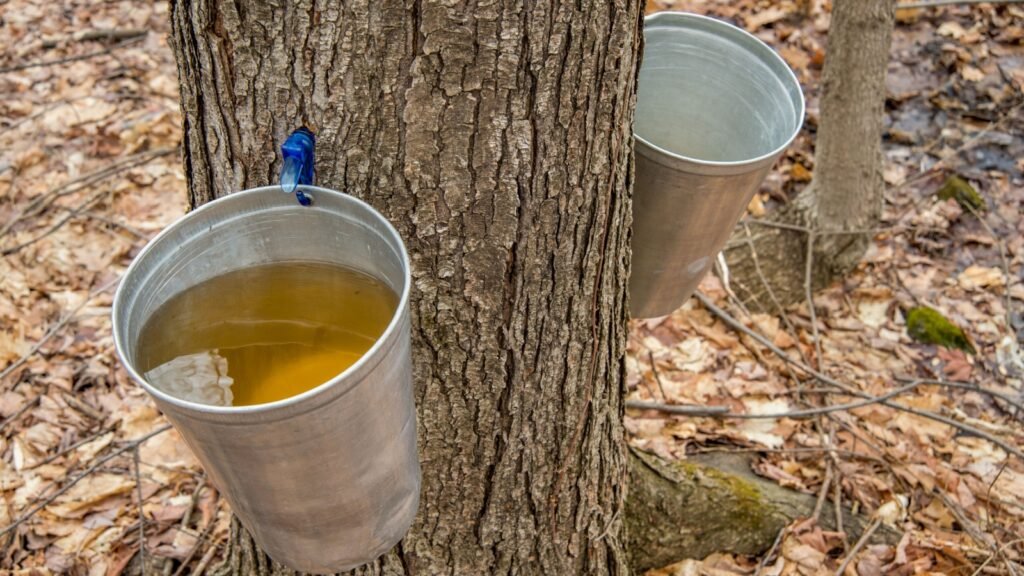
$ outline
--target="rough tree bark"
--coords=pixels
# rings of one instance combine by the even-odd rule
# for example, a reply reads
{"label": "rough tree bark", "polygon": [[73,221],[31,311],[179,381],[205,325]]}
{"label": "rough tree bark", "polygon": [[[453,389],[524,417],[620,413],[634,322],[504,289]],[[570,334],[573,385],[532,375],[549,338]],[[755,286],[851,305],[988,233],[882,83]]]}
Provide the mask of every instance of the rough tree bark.
{"label": "rough tree bark", "polygon": [[[868,245],[870,234],[847,232],[869,229],[877,225],[882,212],[884,187],[881,142],[883,130],[886,74],[894,20],[895,0],[835,0],[822,79],[819,127],[817,132],[813,183],[789,204],[770,216],[772,221],[813,229],[813,283],[819,288],[852,269],[860,259]],[[800,231],[754,225],[749,238],[743,228],[737,229],[725,251],[737,294],[752,306],[770,310],[772,300],[758,273],[751,247],[752,242],[762,273],[783,306],[803,299],[808,234]]]}
{"label": "rough tree bark", "polygon": [[[291,130],[304,125],[317,132],[317,184],[359,196],[383,212],[398,227],[411,253],[414,287],[412,306],[415,375],[423,490],[419,516],[410,534],[393,552],[358,572],[365,574],[606,574],[627,572],[620,533],[626,466],[622,413],[634,86],[642,25],[640,0],[541,1],[301,0],[171,0],[172,44],[178,64],[184,125],[184,162],[193,206],[233,191],[275,182],[281,166],[276,149]],[[229,552],[230,570],[237,574],[285,573],[255,548],[244,530],[235,530]]]}

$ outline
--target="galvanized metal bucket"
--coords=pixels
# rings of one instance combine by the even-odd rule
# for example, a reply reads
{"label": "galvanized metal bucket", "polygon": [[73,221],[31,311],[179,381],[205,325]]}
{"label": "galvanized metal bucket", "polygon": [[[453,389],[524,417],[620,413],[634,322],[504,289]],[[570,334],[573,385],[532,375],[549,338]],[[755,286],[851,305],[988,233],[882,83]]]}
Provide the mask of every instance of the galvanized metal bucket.
{"label": "galvanized metal bucket", "polygon": [[632,269],[629,287],[631,315],[638,318],[664,316],[679,307],[699,284],[772,165],[799,132],[804,113],[804,101],[798,81],[786,63],[767,45],[739,28],[708,17],[678,12],[661,12],[645,18],[645,48],[639,76],[634,132],[636,161],[633,206]]}
{"label": "galvanized metal bucket", "polygon": [[[420,488],[420,470],[417,456],[415,414],[411,378],[409,298],[411,282],[407,255],[399,234],[382,216],[365,203],[339,192],[311,186],[301,188],[314,202],[309,208],[297,204],[294,197],[273,186],[239,192],[206,204],[174,223],[148,244],[129,267],[115,298],[113,309],[114,337],[118,354],[133,379],[144,387],[184,438],[256,542],[276,560],[297,570],[320,573],[344,571],[372,560],[394,546],[405,534],[417,513]],[[236,269],[283,261],[312,261],[348,266],[377,276],[401,296],[397,310],[383,335],[359,361],[334,379],[300,395],[268,404],[238,407],[217,407],[179,400],[154,387],[139,374],[135,361],[140,333],[148,318],[171,297],[203,281]]]}

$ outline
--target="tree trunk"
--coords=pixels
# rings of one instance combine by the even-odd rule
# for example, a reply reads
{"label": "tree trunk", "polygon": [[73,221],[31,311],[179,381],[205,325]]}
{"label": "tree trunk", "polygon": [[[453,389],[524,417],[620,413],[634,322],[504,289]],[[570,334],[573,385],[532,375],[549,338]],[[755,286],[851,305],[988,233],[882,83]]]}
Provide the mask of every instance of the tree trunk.
{"label": "tree trunk", "polygon": [[[408,537],[391,554],[358,571],[365,574],[601,574],[626,572],[620,533],[626,466],[622,412],[634,89],[642,21],[640,1],[434,2],[388,0],[337,2],[322,0],[255,1],[171,0],[172,44],[178,64],[184,125],[184,161],[192,206],[234,191],[276,182],[281,165],[276,149],[290,132],[304,124],[317,134],[317,184],[363,198],[391,219],[405,239],[412,258],[414,366],[423,485],[420,514]],[[284,572],[254,547],[244,530],[235,529],[229,552],[229,569],[238,575]]]}
{"label": "tree trunk", "polygon": [[[835,0],[822,79],[821,113],[817,135],[813,183],[791,203],[770,218],[775,221],[813,230],[813,285],[821,287],[855,267],[868,245],[870,233],[850,233],[876,227],[882,213],[884,186],[881,142],[884,122],[885,80],[894,21],[895,0]],[[765,283],[769,284],[780,303],[786,305],[803,299],[808,239],[808,233],[789,229],[756,225],[750,227],[750,237],[745,229],[737,229],[725,251],[736,291],[749,305],[770,310],[772,300]],[[758,263],[766,281],[758,273]]]}

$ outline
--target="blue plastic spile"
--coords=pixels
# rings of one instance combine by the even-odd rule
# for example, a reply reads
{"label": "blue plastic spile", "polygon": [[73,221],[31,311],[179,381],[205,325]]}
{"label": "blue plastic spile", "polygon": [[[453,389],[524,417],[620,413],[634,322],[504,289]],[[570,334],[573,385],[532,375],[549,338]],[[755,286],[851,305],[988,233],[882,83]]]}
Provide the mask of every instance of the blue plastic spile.
{"label": "blue plastic spile", "polygon": [[282,190],[286,193],[295,193],[300,204],[308,206],[311,202],[311,198],[297,189],[299,185],[312,185],[314,181],[314,164],[315,136],[311,131],[304,127],[293,132],[281,146],[283,161],[280,183]]}

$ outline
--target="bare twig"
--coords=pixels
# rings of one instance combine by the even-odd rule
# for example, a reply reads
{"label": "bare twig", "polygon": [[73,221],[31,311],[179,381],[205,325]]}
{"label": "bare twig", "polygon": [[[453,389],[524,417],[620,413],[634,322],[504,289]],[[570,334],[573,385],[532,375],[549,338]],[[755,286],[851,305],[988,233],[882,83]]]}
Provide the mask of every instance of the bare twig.
{"label": "bare twig", "polygon": [[220,547],[220,543],[210,547],[199,562],[196,567],[195,571],[193,572],[193,576],[201,576],[212,561],[216,553]]}
{"label": "bare twig", "polygon": [[947,509],[973,540],[989,549],[992,554],[1000,557],[1003,561],[1009,573],[1013,576],[1017,575],[1016,565],[1003,555],[1003,550],[999,547],[991,535],[983,531],[967,516],[967,512],[954,500],[946,493],[941,490],[935,491]]}
{"label": "bare twig", "polygon": [[[79,216],[89,218],[126,232],[137,239],[145,242],[149,240],[151,236],[144,233],[138,230],[133,227],[92,211],[85,210],[78,213]],[[72,211],[72,208],[64,208],[65,211]]]}
{"label": "bare twig", "polygon": [[624,403],[626,408],[653,410],[676,415],[696,416],[700,417],[707,416],[717,416],[728,417],[731,415],[727,407],[721,406],[679,405],[669,405],[664,403],[633,400],[628,400]]}
{"label": "bare twig", "polygon": [[816,361],[817,368],[821,371],[824,367],[824,362],[813,295],[812,285],[813,271],[815,232],[809,231],[806,236],[806,253],[804,287],[805,291],[805,296],[808,308],[812,331],[813,342],[815,347]]}
{"label": "bare twig", "polygon": [[875,519],[869,527],[865,531],[841,564],[835,573],[836,576],[843,576],[846,569],[861,549],[865,546],[869,539],[881,525],[881,519]]}
{"label": "bare twig", "polygon": [[662,400],[666,402],[668,401],[667,396],[664,391],[660,375],[656,365],[656,362],[653,355],[653,351],[648,348],[648,356],[652,371],[659,391],[661,395]]}
{"label": "bare twig", "polygon": [[825,475],[817,499],[815,507],[812,516],[816,523],[820,517],[820,515],[827,497],[828,491],[832,483],[833,471],[833,463],[831,459],[826,461],[826,466]]}
{"label": "bare twig", "polygon": [[116,429],[116,424],[102,429],[95,433],[63,449],[39,462],[25,468],[27,469],[35,468],[49,463],[106,434],[112,432]]}
{"label": "bare twig", "polygon": [[905,382],[918,381],[924,385],[933,385],[956,389],[972,391],[987,395],[1005,402],[1016,409],[1018,417],[1024,414],[1024,403],[1008,394],[972,383],[937,379],[917,379],[905,377],[896,377],[897,381]]}
{"label": "bare twig", "polygon": [[109,164],[102,168],[66,182],[34,198],[22,209],[11,217],[0,229],[0,238],[8,233],[18,222],[27,217],[36,215],[59,198],[68,195],[105,180],[127,170],[143,165],[151,161],[176,151],[176,148],[165,148],[139,153]]}
{"label": "bare twig", "polygon": [[777,550],[788,530],[788,526],[785,526],[780,529],[769,551],[761,558],[755,571],[754,576],[761,576],[761,575],[766,567],[768,562]]}
{"label": "bare twig", "polygon": [[55,335],[87,305],[98,295],[115,286],[120,280],[120,276],[90,292],[88,296],[75,308],[65,315],[48,330],[32,348],[13,363],[0,372],[0,381],[19,367],[40,350],[45,343]]}
{"label": "bare twig", "polygon": [[111,460],[130,450],[150,439],[169,430],[171,426],[167,425],[127,443],[97,461],[91,466],[70,480],[63,486],[44,500],[34,505],[32,509],[20,516],[13,522],[0,530],[0,538],[12,531],[69,490],[79,482],[93,473]]}
{"label": "bare twig", "polygon": [[117,49],[129,46],[141,42],[145,36],[139,36],[122,41],[103,49],[83,54],[60,58],[27,63],[12,66],[4,68],[0,68],[0,74],[8,73],[33,68],[61,64],[89,59],[105,55],[110,53]]}
{"label": "bare twig", "polygon": [[836,472],[836,476],[833,488],[833,496],[834,512],[836,524],[836,531],[842,534],[842,539],[844,547],[848,547],[848,540],[845,532],[842,502],[842,487],[841,472],[837,465]]}
{"label": "bare twig", "polygon": [[136,489],[137,501],[137,509],[139,520],[139,551],[141,571],[142,576],[146,576],[147,571],[146,560],[145,531],[145,527],[146,521],[143,509],[142,483],[139,445],[135,444],[133,448],[133,457]]}
{"label": "bare twig", "polygon": [[986,559],[970,576],[977,576],[982,573],[989,564],[998,556],[1002,556],[1005,551],[1013,546],[1024,542],[1024,538],[1018,538],[1020,539],[1013,540],[1003,545],[995,552],[989,555]]}
{"label": "bare twig", "polygon": [[896,3],[896,9],[928,8],[952,5],[964,5],[979,4],[983,3],[988,4],[1011,4],[1024,2],[1024,0],[922,0],[914,2]]}
{"label": "bare twig", "polygon": [[[1014,280],[1010,273],[1009,261],[1007,257],[1005,244],[1002,239],[993,229],[984,218],[975,208],[968,203],[963,204],[971,213],[975,218],[986,230],[998,247],[1005,281],[1008,288]],[[1014,331],[1012,322],[1013,314],[1013,300],[1009,289],[1004,291],[1004,299],[1006,330],[1012,335]]]}
{"label": "bare twig", "polygon": [[216,523],[216,519],[212,518],[197,539],[189,553],[182,561],[182,562],[178,568],[173,574],[173,576],[182,576],[191,560],[200,549],[203,543],[212,531]]}
{"label": "bare twig", "polygon": [[728,419],[778,419],[785,418],[798,419],[807,418],[830,413],[850,410],[873,404],[882,404],[887,400],[910,391],[919,386],[920,382],[916,381],[876,397],[868,396],[864,399],[850,403],[784,412],[761,414],[733,413],[728,411],[725,407],[707,406],[686,406],[668,405],[660,403],[634,400],[629,400],[624,403],[627,408],[656,410],[667,413]]}
{"label": "bare twig", "polygon": [[0,250],[0,256],[7,256],[15,253],[44,239],[57,231],[81,212],[87,209],[93,204],[100,200],[107,191],[101,190],[88,197],[87,199],[74,208],[67,211],[66,215],[45,231],[23,242],[7,248]]}
{"label": "bare twig", "polygon": [[63,38],[47,40],[42,43],[42,48],[53,48],[65,44],[80,42],[106,40],[114,40],[123,41],[147,35],[148,31],[144,29],[129,28],[123,29],[96,29],[82,30]]}
{"label": "bare twig", "polygon": [[[766,347],[783,360],[793,365],[816,378],[823,383],[829,384],[847,392],[852,395],[863,398],[872,398],[871,396],[851,386],[820,372],[793,358],[772,343],[768,339],[747,327],[716,305],[708,298],[700,292],[694,292],[695,296],[706,308],[733,328],[749,335]],[[968,434],[984,439],[998,446],[1024,462],[1024,452],[1007,442],[975,427],[932,412],[902,405],[886,400],[879,403],[885,406],[946,424]]]}
{"label": "bare twig", "polygon": [[[36,396],[30,400],[26,401],[24,405],[3,421],[0,425],[0,432],[11,423],[15,421],[28,410],[37,405],[40,400],[40,396]],[[2,375],[0,375],[0,379],[2,379]]]}

